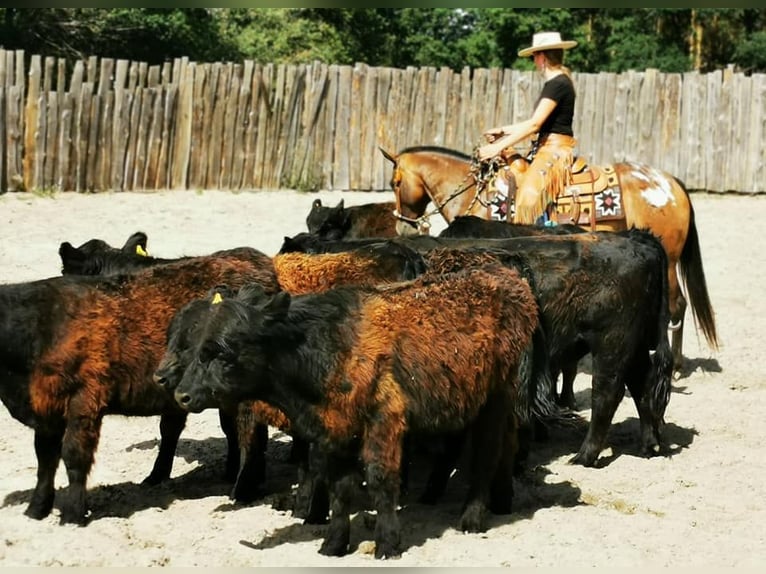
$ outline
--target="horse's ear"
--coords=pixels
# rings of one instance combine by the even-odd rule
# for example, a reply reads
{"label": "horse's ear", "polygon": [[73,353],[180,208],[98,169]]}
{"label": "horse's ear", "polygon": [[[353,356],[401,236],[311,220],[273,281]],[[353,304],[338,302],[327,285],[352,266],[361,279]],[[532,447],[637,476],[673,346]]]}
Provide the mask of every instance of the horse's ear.
{"label": "horse's ear", "polygon": [[379,148],[384,157],[394,164],[396,164],[396,157],[391,154],[381,147],[379,145]]}

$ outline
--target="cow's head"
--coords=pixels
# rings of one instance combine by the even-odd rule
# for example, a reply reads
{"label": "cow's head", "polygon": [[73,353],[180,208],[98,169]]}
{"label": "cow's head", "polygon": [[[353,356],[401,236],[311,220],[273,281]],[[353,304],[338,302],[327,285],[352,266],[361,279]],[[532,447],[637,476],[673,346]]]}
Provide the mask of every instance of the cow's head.
{"label": "cow's head", "polygon": [[155,381],[174,388],[174,397],[181,407],[194,413],[205,409],[231,406],[244,400],[258,398],[259,386],[268,380],[266,376],[271,351],[269,337],[264,334],[273,321],[285,315],[290,303],[290,295],[284,291],[268,297],[260,284],[243,286],[235,296],[222,290],[214,291],[205,300],[191,302],[179,311],[172,321],[168,333],[168,349],[155,374]]}

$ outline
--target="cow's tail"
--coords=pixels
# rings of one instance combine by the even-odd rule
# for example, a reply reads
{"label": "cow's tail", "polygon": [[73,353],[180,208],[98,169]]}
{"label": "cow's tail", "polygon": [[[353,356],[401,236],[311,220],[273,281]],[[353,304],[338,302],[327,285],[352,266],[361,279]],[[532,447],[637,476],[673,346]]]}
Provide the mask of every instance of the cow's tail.
{"label": "cow's tail", "polygon": [[661,263],[659,275],[661,296],[657,313],[656,333],[654,337],[654,353],[651,358],[650,382],[647,391],[647,399],[650,412],[654,414],[658,425],[663,422],[665,410],[670,400],[673,365],[673,355],[668,336],[668,328],[670,321],[670,315],[668,293],[667,255],[661,243],[656,239],[656,250]]}
{"label": "cow's tail", "polygon": [[[687,238],[682,251],[679,263],[679,278],[688,297],[696,327],[701,329],[709,345],[714,349],[718,349],[718,338],[713,311],[709,296],[701,257],[701,253],[693,206],[689,196],[690,220]],[[689,197],[688,191],[682,182],[676,178],[677,182]]]}
{"label": "cow's tail", "polygon": [[520,365],[519,378],[520,378],[519,399],[517,403],[517,414],[521,423],[563,426],[580,426],[585,421],[578,413],[558,405],[555,400],[556,382],[550,370],[548,341],[542,328],[539,324],[533,334],[531,343],[524,352]]}

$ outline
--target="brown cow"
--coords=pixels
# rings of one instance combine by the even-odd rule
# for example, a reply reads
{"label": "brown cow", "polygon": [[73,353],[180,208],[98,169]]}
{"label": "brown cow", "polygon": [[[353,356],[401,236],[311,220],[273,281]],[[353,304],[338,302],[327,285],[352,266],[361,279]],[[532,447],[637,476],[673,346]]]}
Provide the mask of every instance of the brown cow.
{"label": "brown cow", "polygon": [[176,445],[187,415],[164,390],[152,382],[152,375],[165,349],[166,329],[174,313],[185,303],[205,295],[210,288],[222,282],[236,287],[244,282],[256,282],[270,293],[279,290],[271,258],[254,249],[238,249],[229,254],[220,251],[216,256],[191,258],[182,262],[156,266],[131,274],[92,277],[66,276],[0,286],[0,397],[13,417],[35,430],[35,450],[38,462],[38,481],[25,514],[38,519],[49,515],[54,502],[54,478],[59,461],[63,458],[70,483],[61,506],[62,523],[86,523],[86,483],[98,442],[103,415],[112,414],[145,416],[161,415],[160,428],[162,436],[160,451],[151,476],[159,479],[169,476]]}
{"label": "brown cow", "polygon": [[[279,407],[288,415],[294,432],[315,444],[323,453],[331,489],[332,518],[320,552],[330,555],[346,554],[349,542],[349,489],[354,482],[359,456],[364,464],[367,488],[377,512],[375,557],[393,557],[400,553],[400,531],[397,514],[402,446],[405,433],[445,434],[471,428],[473,477],[461,519],[462,530],[483,531],[485,511],[512,489],[509,473],[495,470],[511,468],[499,460],[513,457],[516,447],[516,425],[511,402],[517,400],[519,363],[537,325],[538,309],[528,284],[514,271],[496,265],[488,270],[473,270],[379,287],[341,287],[321,293],[291,297],[286,291],[267,297],[259,287],[241,289],[236,298],[209,305],[206,316],[193,318],[205,325],[194,347],[195,355],[175,391],[177,402],[192,412],[219,406],[222,401],[262,399]],[[179,313],[173,325],[183,324],[186,309],[199,303],[195,301]]]}

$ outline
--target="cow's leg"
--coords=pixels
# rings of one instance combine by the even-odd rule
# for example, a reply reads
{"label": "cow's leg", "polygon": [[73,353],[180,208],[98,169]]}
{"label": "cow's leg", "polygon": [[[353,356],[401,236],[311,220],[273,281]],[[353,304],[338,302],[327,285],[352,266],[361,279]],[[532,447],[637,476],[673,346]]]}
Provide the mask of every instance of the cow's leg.
{"label": "cow's leg", "polygon": [[86,490],[86,481],[94,460],[94,454],[97,449],[102,420],[101,416],[94,416],[83,413],[76,408],[74,401],[70,401],[70,410],[63,439],[62,450],[62,457],[65,465],[69,483],[61,505],[61,524],[72,523],[83,525],[87,522]]}
{"label": "cow's leg", "polygon": [[569,462],[589,467],[594,465],[605,445],[610,426],[617,408],[625,393],[625,387],[622,379],[614,369],[603,369],[603,364],[620,360],[618,357],[608,357],[603,359],[593,355],[593,364],[591,410],[591,419],[587,433],[578,453]]}
{"label": "cow's leg", "polygon": [[328,473],[326,455],[319,447],[297,437],[293,437],[293,450],[298,458],[298,486],[295,496],[295,504],[293,513],[296,517],[303,518],[305,523],[312,524],[327,524],[330,504],[327,480]]}
{"label": "cow's leg", "polygon": [[142,482],[142,484],[155,485],[169,478],[171,473],[174,458],[180,435],[185,425],[187,417],[187,413],[183,412],[174,412],[161,415],[160,420],[160,433],[161,437],[159,451],[154,464],[152,471]]}
{"label": "cow's leg", "polygon": [[486,403],[472,425],[472,446],[469,485],[469,490],[461,517],[461,530],[469,532],[483,532],[486,528],[485,520],[489,505],[491,487],[500,461],[510,414],[508,391],[510,386],[499,392],[490,394]]}
{"label": "cow's leg", "polygon": [[250,502],[262,496],[261,486],[265,479],[265,455],[268,443],[268,428],[266,424],[256,422],[254,416],[246,424],[238,423],[238,439],[240,446],[240,457],[241,465],[231,497],[240,502]]}
{"label": "cow's leg", "polygon": [[236,413],[228,412],[224,409],[219,409],[219,422],[227,440],[227,456],[225,466],[225,479],[232,482],[236,480],[240,470],[240,449],[237,434],[237,430]]}
{"label": "cow's leg", "polygon": [[46,432],[36,429],[34,437],[34,445],[37,462],[37,482],[29,504],[25,512],[27,516],[36,519],[41,519],[49,515],[52,509],[55,495],[54,481],[61,455],[64,432],[63,428],[59,430]]}
{"label": "cow's leg", "polygon": [[513,476],[518,472],[517,455],[520,449],[518,431],[519,427],[515,415],[510,414],[506,425],[500,460],[491,484],[490,499],[490,510],[495,514],[509,514],[512,510],[513,486]]}
{"label": "cow's leg", "polygon": [[330,556],[343,556],[348,552],[350,540],[350,503],[354,489],[357,488],[358,478],[354,460],[341,457],[334,457],[326,462],[328,472],[327,481],[329,485],[331,518],[322,544],[319,553]]}
{"label": "cow's leg", "polygon": [[654,389],[657,375],[652,368],[652,360],[647,353],[637,359],[635,367],[626,371],[626,385],[631,395],[639,415],[640,425],[640,441],[642,453],[647,456],[655,456],[661,452],[661,442],[660,429],[664,413],[654,411],[653,405],[655,402],[650,395]]}
{"label": "cow's leg", "polygon": [[447,434],[443,438],[443,450],[434,455],[433,465],[426,484],[424,491],[418,501],[424,504],[435,504],[441,496],[446,488],[449,479],[453,471],[456,467],[462,452],[465,438],[465,432]]}
{"label": "cow's leg", "polygon": [[576,360],[564,364],[561,368],[562,382],[561,391],[557,399],[557,405],[575,410],[576,410],[576,403],[574,395],[574,381],[576,377],[578,369],[578,361]]}
{"label": "cow's leg", "polygon": [[393,417],[380,417],[379,421],[370,427],[364,439],[362,454],[366,472],[367,488],[372,501],[372,505],[376,512],[375,534],[375,558],[394,558],[400,556],[401,533],[397,511],[400,489],[400,480],[404,433],[403,418],[396,418],[402,414],[398,413]]}

